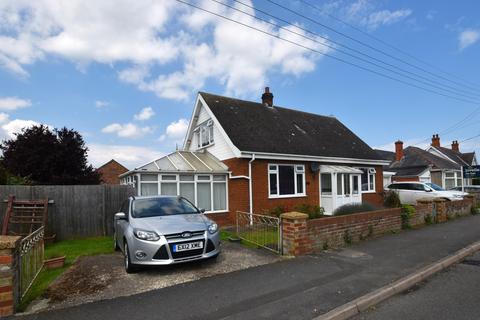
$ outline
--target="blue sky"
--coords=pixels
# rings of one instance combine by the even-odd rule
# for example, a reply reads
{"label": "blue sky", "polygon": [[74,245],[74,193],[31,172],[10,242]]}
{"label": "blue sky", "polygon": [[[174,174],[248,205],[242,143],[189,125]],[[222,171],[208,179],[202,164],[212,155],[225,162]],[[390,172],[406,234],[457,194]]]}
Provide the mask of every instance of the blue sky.
{"label": "blue sky", "polygon": [[[185,0],[327,54],[353,62],[353,58],[344,56],[338,51],[340,43],[408,71],[439,82],[442,88],[472,95],[475,103],[466,103],[407,86],[381,77],[191,8],[174,0],[104,1],[71,1],[1,1],[0,6],[0,136],[5,139],[25,126],[40,122],[53,126],[74,128],[83,134],[90,150],[90,161],[97,166],[113,157],[131,168],[172,150],[182,142],[197,91],[205,91],[258,101],[264,86],[270,86],[275,104],[316,113],[335,116],[373,147],[391,148],[397,139],[424,147],[433,133],[440,133],[442,145],[449,146],[452,140],[463,140],[480,134],[480,96],[480,3],[476,1],[396,1],[351,0],[308,1],[318,6],[317,12],[299,1],[274,0],[288,8],[430,72],[426,73],[363,46],[264,0],[243,2],[314,32],[314,36],[281,22],[285,29],[314,37],[314,42],[236,12],[210,0]],[[398,52],[329,17],[330,14],[436,67],[432,68]],[[459,143],[462,151],[480,150],[480,137]],[[262,18],[260,13],[234,2],[224,2]],[[449,76],[443,71],[459,76],[462,80]],[[408,83],[419,83],[405,78]],[[456,127],[450,128],[468,117]]]}

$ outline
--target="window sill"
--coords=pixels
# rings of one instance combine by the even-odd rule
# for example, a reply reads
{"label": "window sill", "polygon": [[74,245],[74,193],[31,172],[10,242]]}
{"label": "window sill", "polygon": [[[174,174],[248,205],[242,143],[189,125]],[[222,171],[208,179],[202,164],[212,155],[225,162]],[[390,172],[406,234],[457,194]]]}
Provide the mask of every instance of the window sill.
{"label": "window sill", "polygon": [[216,144],[215,143],[214,141],[213,143],[211,143],[207,145],[200,147],[197,148],[196,151],[202,150],[210,147]]}
{"label": "window sill", "polygon": [[374,190],[370,191],[362,191],[361,194],[367,194],[376,193],[376,191]]}
{"label": "window sill", "polygon": [[216,214],[223,213],[227,213],[230,211],[226,210],[221,210],[217,211],[207,211],[203,214]]}
{"label": "window sill", "polygon": [[305,194],[300,194],[298,195],[285,195],[275,196],[269,195],[268,199],[277,199],[292,198],[296,198],[307,197],[307,195]]}

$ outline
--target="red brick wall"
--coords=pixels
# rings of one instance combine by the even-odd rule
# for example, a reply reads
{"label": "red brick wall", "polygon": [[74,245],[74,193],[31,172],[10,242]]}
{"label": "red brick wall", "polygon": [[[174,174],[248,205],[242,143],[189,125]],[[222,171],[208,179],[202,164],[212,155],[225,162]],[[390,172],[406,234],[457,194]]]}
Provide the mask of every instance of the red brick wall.
{"label": "red brick wall", "polygon": [[124,173],[128,171],[129,170],[119,163],[115,161],[111,161],[97,169],[97,172],[99,172],[101,176],[102,184],[116,184],[116,185],[120,184],[120,180],[118,177],[119,175]]}
{"label": "red brick wall", "polygon": [[303,219],[296,213],[289,213],[282,215],[283,248],[284,254],[295,255],[301,255],[315,252],[330,248],[342,247],[348,244],[372,237],[378,236],[388,232],[401,230],[401,209],[395,208],[348,215],[307,220],[306,214]]}

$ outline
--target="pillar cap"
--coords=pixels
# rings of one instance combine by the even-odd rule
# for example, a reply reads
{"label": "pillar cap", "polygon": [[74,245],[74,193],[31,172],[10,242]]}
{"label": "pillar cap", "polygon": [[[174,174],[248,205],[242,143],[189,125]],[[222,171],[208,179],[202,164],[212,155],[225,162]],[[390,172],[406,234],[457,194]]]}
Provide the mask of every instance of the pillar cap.
{"label": "pillar cap", "polygon": [[304,213],[298,212],[286,212],[288,213],[284,213],[279,216],[283,219],[293,220],[302,219],[308,219],[308,215]]}

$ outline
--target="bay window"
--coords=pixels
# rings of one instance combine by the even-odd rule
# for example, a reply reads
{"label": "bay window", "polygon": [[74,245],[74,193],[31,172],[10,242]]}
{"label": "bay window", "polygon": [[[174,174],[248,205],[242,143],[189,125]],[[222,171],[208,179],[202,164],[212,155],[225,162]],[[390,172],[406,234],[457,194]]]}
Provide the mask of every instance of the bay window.
{"label": "bay window", "polygon": [[268,167],[269,189],[269,197],[276,197],[301,196],[305,195],[305,169],[304,165],[295,165],[273,164],[269,164]]}

